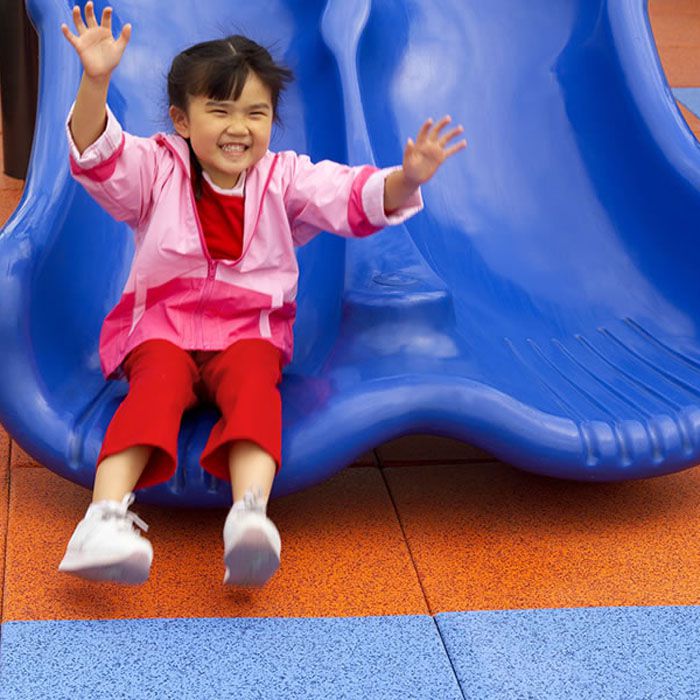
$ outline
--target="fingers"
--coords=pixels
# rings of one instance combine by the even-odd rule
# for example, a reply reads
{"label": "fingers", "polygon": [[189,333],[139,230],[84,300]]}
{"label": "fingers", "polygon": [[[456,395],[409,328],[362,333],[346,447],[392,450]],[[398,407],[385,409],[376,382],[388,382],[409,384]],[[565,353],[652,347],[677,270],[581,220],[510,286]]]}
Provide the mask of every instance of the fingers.
{"label": "fingers", "polygon": [[411,157],[416,147],[414,141],[410,138],[408,138],[405,145],[404,152],[404,159]]}
{"label": "fingers", "polygon": [[97,21],[95,15],[93,2],[88,2],[85,7],[85,13],[86,23],[88,28],[97,27]]}
{"label": "fingers", "polygon": [[[72,15],[75,26],[80,36],[89,28],[98,26],[95,14],[93,1],[88,1],[85,6],[85,21],[83,21],[80,6],[75,5],[72,10]],[[112,7],[106,7],[102,14],[101,25],[111,30],[112,11]]]}
{"label": "fingers", "polygon": [[[93,1],[88,1],[85,6],[85,21],[83,21],[80,6],[73,6],[72,13],[73,20],[79,36],[73,35],[65,24],[61,25],[62,31],[71,44],[77,48],[76,43],[79,37],[89,29],[94,28],[99,26],[112,32],[113,9],[111,6],[105,7],[102,13],[100,25],[97,24]],[[119,39],[125,47],[129,40],[131,31],[131,25],[125,25]]]}
{"label": "fingers", "polygon": [[61,30],[63,34],[73,47],[77,49],[77,45],[78,37],[71,32],[66,24],[61,24]]}
{"label": "fingers", "polygon": [[112,28],[112,7],[106,7],[103,11],[101,19],[101,26],[109,30],[111,34]]}
{"label": "fingers", "polygon": [[415,173],[421,173],[420,176],[415,177],[415,181],[426,182],[442,164],[449,158],[467,147],[467,140],[463,139],[456,143],[450,144],[456,137],[463,133],[464,127],[460,124],[441,135],[441,133],[452,120],[450,115],[446,115],[435,124],[431,117],[425,121],[419,131],[415,142],[409,138],[406,143],[404,155],[404,168],[411,167]]}
{"label": "fingers", "polygon": [[442,147],[464,129],[461,125],[457,127],[444,136],[440,137],[440,133],[452,120],[451,116],[446,115],[433,125],[433,118],[427,119],[421,127],[416,138],[416,143],[420,143],[426,140],[438,142]]}
{"label": "fingers", "polygon": [[123,51],[128,43],[131,36],[132,30],[132,24],[127,24],[123,26],[122,31],[116,43],[119,49]]}
{"label": "fingers", "polygon": [[435,124],[434,128],[430,131],[429,138],[434,141],[438,140],[439,133],[445,126],[451,122],[451,116],[446,115]]}
{"label": "fingers", "polygon": [[448,143],[464,131],[464,127],[461,124],[440,136],[440,131],[446,127],[451,121],[451,116],[447,115],[440,119],[430,131],[426,138],[431,141],[437,144],[443,152],[443,160],[451,156],[467,147],[467,140],[464,139],[457,143],[446,149]]}
{"label": "fingers", "polygon": [[73,21],[79,35],[82,35],[87,29],[83,21],[81,13],[80,7],[76,5],[73,7],[72,14]]}
{"label": "fingers", "polygon": [[445,158],[449,158],[451,156],[467,147],[467,143],[466,138],[448,149],[444,152]]}
{"label": "fingers", "polygon": [[422,142],[427,136],[429,132],[433,122],[432,118],[428,118],[421,127],[419,131],[416,140],[417,144],[418,143]]}
{"label": "fingers", "polygon": [[464,129],[461,125],[448,132],[438,140],[439,145],[443,148],[447,145],[448,142],[458,135],[464,131]]}

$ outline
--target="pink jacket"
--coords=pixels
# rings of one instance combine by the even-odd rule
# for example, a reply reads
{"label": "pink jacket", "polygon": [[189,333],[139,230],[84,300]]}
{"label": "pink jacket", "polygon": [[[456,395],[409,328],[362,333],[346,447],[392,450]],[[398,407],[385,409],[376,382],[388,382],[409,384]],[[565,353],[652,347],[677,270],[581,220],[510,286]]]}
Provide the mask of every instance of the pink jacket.
{"label": "pink jacket", "polygon": [[298,270],[294,247],[302,245],[323,230],[349,237],[368,236],[385,226],[399,223],[423,208],[420,191],[403,208],[386,217],[383,205],[384,178],[395,168],[351,167],[328,161],[313,164],[308,157],[289,151],[269,152],[246,173],[243,251],[238,261],[213,260],[206,249],[191,186],[188,143],[178,135],[160,133],[146,139],[125,132],[109,108],[106,131],[80,156],[67,126],[71,173],[113,218],[127,223],[135,233],[135,255],[120,301],[105,318],[100,337],[100,360],[105,377],[118,376],[119,366],[129,351],[144,341],[155,338],[166,339],[187,350],[221,350],[242,338],[266,338],[281,350],[285,364],[292,358]]}

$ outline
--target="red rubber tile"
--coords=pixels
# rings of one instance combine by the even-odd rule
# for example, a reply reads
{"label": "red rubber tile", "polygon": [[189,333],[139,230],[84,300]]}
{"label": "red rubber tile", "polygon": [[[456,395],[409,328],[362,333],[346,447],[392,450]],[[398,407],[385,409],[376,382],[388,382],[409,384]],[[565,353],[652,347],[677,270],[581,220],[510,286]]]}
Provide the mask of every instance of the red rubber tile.
{"label": "red rubber tile", "polygon": [[306,492],[273,501],[268,512],[283,536],[282,567],[264,589],[255,590],[223,588],[223,547],[221,534],[226,513],[222,510],[180,510],[138,506],[134,509],[151,526],[148,535],[156,552],[150,580],[139,588],[88,582],[55,572],[70,535],[89,502],[89,492],[41,468],[16,469],[12,474],[3,620],[88,619],[170,617],[305,617],[425,614],[428,610],[380,470],[373,468],[346,469],[331,480]]}
{"label": "red rubber tile", "polygon": [[612,484],[594,484],[562,481],[520,472],[501,463],[434,468],[410,467],[384,470],[432,613],[494,609],[560,608],[586,606],[616,606],[699,605],[700,597],[700,468],[650,480]]}

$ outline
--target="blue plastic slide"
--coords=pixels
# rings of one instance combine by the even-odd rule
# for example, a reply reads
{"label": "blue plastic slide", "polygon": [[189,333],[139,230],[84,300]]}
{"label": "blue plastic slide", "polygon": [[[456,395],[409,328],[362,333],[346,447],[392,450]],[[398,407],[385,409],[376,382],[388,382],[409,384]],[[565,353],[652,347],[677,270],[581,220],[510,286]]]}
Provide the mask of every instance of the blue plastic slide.
{"label": "blue plastic slide", "polygon": [[[325,233],[297,252],[301,268],[295,359],[285,372],[283,464],[274,494],[290,493],[327,478],[367,450],[394,437],[424,431],[465,440],[525,470],[563,478],[605,481],[653,476],[688,468],[700,461],[700,148],[676,107],[659,62],[643,0],[375,0],[262,0],[251,2],[173,0],[162,2],[114,1],[116,33],[127,20],[135,26],[132,40],[114,78],[108,102],[127,129],[142,136],[169,129],[164,79],[173,54],[198,41],[237,32],[247,33],[296,70],[297,79],[282,103],[282,122],[271,145],[348,163],[400,164],[404,144],[426,117],[447,114],[464,124],[470,147],[450,160],[424,189],[425,210],[406,224],[362,240],[348,241]],[[41,39],[40,103],[30,171],[21,205],[0,235],[0,421],[34,458],[65,477],[90,487],[102,436],[127,387],[124,382],[105,382],[99,368],[97,345],[101,322],[118,298],[134,251],[130,230],[108,217],[69,176],[64,121],[79,84],[80,65],[58,27],[71,19],[67,0],[29,0],[28,7]],[[230,490],[203,473],[197,461],[217,414],[211,406],[188,412],[181,427],[179,471],[170,483],[142,492],[142,501],[179,505],[225,505]]]}

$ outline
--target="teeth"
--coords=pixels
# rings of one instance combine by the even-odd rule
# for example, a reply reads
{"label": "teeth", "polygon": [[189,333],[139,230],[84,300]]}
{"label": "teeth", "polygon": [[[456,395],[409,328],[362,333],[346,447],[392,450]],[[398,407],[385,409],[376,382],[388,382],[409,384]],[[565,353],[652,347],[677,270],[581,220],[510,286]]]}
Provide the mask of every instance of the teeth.
{"label": "teeth", "polygon": [[246,150],[246,146],[242,144],[225,144],[221,146],[222,150],[230,152],[242,152]]}

